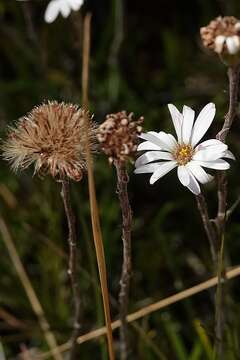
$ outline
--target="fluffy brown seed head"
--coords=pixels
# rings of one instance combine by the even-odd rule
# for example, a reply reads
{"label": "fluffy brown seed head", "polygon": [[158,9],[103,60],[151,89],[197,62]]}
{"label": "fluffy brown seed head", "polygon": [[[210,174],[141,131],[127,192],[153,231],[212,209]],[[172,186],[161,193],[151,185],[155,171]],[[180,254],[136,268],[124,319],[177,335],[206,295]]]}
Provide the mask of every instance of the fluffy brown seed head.
{"label": "fluffy brown seed head", "polygon": [[106,119],[99,127],[97,133],[97,138],[101,145],[102,150],[108,157],[110,162],[113,162],[115,160],[124,162],[132,158],[137,150],[138,136],[142,132],[142,128],[143,116],[136,120],[133,120],[133,113],[127,114],[127,111],[123,111],[113,114],[107,115]]}
{"label": "fluffy brown seed head", "polygon": [[13,170],[22,170],[28,167],[29,165],[34,164],[35,168],[34,172],[49,173],[54,177],[64,178],[67,177],[77,181],[81,180],[84,171],[86,167],[86,144],[87,140],[92,151],[94,148],[94,141],[96,132],[93,124],[90,120],[88,128],[85,125],[85,119],[88,113],[74,105],[50,101],[47,103],[36,107],[26,116],[22,118],[17,122],[15,127],[10,127],[8,133],[8,137],[3,146],[3,157],[11,163]]}
{"label": "fluffy brown seed head", "polygon": [[218,45],[216,39],[219,37],[229,38],[230,37],[236,37],[240,39],[240,21],[232,16],[228,16],[224,17],[218,17],[210,22],[208,26],[200,28],[200,32],[203,44],[205,47],[210,49],[221,55],[228,55],[229,52],[225,41],[223,45]]}

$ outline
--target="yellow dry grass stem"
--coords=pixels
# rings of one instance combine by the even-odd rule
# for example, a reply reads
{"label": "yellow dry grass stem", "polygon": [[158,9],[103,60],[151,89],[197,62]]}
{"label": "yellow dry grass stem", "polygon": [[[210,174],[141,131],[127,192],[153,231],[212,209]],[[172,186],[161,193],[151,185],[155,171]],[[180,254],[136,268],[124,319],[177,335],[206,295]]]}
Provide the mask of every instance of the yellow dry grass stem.
{"label": "yellow dry grass stem", "polygon": [[[89,144],[87,142],[86,147],[86,154],[88,173],[88,178],[89,194],[93,235],[95,247],[98,266],[100,281],[106,325],[106,330],[108,345],[108,351],[110,360],[114,360],[115,358],[113,346],[113,341],[111,324],[111,320],[109,300],[107,280],[107,275],[104,252],[103,242],[97,201],[96,196],[95,183],[94,179],[92,158]],[[83,56],[82,79],[83,103],[83,108],[88,111],[88,94],[89,72],[90,47],[91,25],[91,15],[87,14],[84,20]],[[89,119],[87,115],[85,116],[86,124],[86,129],[88,129],[89,123]]]}
{"label": "yellow dry grass stem", "polygon": [[[149,305],[135,312],[128,315],[126,320],[130,323],[150,314],[161,309],[165,308],[170,305],[178,302],[210,288],[217,285],[218,279],[216,276],[206,281],[173,295]],[[101,328],[97,329],[83,335],[78,338],[77,341],[80,344],[97,338],[106,334],[107,333],[106,326]],[[235,277],[240,276],[240,266],[238,266],[226,272],[226,279],[229,280]],[[69,350],[69,344],[65,343],[58,348],[58,351],[64,352]],[[117,320],[111,323],[112,331],[120,327],[120,320]],[[50,353],[46,353],[38,357],[38,359],[48,359],[51,355]]]}
{"label": "yellow dry grass stem", "polygon": [[54,334],[50,331],[50,326],[46,318],[42,307],[40,303],[34,290],[30,280],[24,268],[13,241],[7,226],[5,222],[1,216],[0,219],[0,233],[2,234],[2,238],[20,280],[24,288],[32,308],[38,319],[39,324],[43,332],[46,341],[50,349],[49,356],[52,356],[56,360],[63,360],[60,348],[57,343]]}

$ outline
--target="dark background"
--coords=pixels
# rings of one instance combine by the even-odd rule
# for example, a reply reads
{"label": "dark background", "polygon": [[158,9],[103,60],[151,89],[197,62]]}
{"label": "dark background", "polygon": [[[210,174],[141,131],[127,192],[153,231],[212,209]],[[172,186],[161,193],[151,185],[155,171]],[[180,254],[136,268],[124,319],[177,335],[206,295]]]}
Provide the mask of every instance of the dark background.
{"label": "dark background", "polygon": [[[210,1],[156,1],[86,0],[82,9],[64,20],[60,15],[52,25],[44,23],[43,15],[48,1],[18,2],[14,0],[0,0],[0,121],[2,138],[4,138],[7,126],[45,100],[52,99],[81,104],[81,66],[82,18],[87,11],[92,12],[92,40],[90,94],[90,107],[98,124],[103,121],[107,113],[123,110],[133,111],[137,117],[145,116],[144,130],[174,131],[166,105],[170,102],[181,108],[184,103],[198,111],[208,102],[215,102],[217,107],[216,120],[209,133],[213,138],[221,126],[228,104],[228,86],[226,68],[216,56],[205,51],[200,42],[199,29],[218,15],[233,15],[240,18],[240,4],[238,0]],[[129,193],[134,215],[133,240],[133,271],[129,312],[205,280],[212,275],[210,251],[193,195],[181,186],[174,171],[152,186],[148,183],[149,175],[133,175],[133,165],[129,165]],[[16,246],[59,344],[69,340],[72,321],[71,292],[67,274],[67,228],[60,196],[60,185],[51,178],[32,177],[32,170],[14,175],[3,161],[0,173],[0,204],[1,214],[8,226]],[[132,359],[209,359],[214,330],[214,290],[209,290],[146,317],[130,328]],[[22,343],[30,349],[47,350],[42,333],[3,242],[0,237],[0,336],[7,358],[16,358]],[[98,154],[95,159],[96,182],[106,256],[113,318],[119,317],[117,302],[122,255],[121,232],[121,216],[116,194],[116,179],[114,170],[103,155]],[[86,177],[81,183],[72,184],[72,200],[76,211],[81,262],[80,282],[84,312],[84,332],[103,324],[103,318],[91,229]],[[238,278],[229,283],[227,351],[227,360],[239,359],[240,347],[239,341],[240,319]],[[226,264],[230,266],[239,264],[240,244],[239,208],[237,209],[227,227],[226,244]],[[81,358],[107,359],[104,342],[92,341],[80,346]],[[235,161],[229,172],[229,205],[239,196],[239,162]],[[236,120],[228,142],[238,161],[240,151],[239,138],[240,124]],[[216,184],[212,183],[204,187],[212,217],[216,209]],[[18,319],[24,327],[9,325],[3,310]],[[114,333],[118,349],[118,332]]]}

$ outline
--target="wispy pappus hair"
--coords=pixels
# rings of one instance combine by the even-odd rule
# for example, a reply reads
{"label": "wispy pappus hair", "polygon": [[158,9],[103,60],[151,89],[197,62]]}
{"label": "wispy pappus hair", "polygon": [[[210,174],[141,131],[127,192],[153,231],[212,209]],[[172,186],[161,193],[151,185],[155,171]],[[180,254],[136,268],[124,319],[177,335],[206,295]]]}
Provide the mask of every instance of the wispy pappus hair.
{"label": "wispy pappus hair", "polygon": [[76,181],[80,181],[86,166],[86,147],[87,141],[92,151],[95,145],[95,137],[96,133],[94,124],[89,119],[87,127],[85,124],[85,118],[89,114],[77,106],[72,104],[59,103],[55,101],[50,101],[34,108],[29,114],[17,121],[14,127],[9,127],[7,138],[2,147],[4,159],[10,162],[11,166],[14,171],[23,170],[34,163],[34,174],[40,172],[45,174],[48,173],[55,177],[64,178],[68,177]]}

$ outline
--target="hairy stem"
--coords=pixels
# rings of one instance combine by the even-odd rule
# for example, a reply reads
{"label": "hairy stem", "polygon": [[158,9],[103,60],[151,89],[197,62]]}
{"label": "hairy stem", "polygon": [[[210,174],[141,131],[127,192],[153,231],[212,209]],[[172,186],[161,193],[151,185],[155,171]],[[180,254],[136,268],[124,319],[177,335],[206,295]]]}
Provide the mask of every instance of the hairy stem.
{"label": "hairy stem", "polygon": [[[218,245],[218,264],[217,268],[218,274],[218,281],[216,297],[215,327],[215,353],[217,359],[223,359],[224,357],[223,341],[225,324],[225,296],[222,278],[224,277],[224,248],[225,228],[227,217],[226,215],[227,211],[227,196],[228,194],[227,177],[225,172],[219,172],[217,176],[218,184],[218,212],[215,221],[217,228],[217,233],[218,237],[217,241]],[[225,142],[237,112],[239,81],[239,65],[234,67],[229,67],[228,71],[229,87],[229,107],[222,129],[217,135],[217,139]]]}
{"label": "hairy stem", "polygon": [[115,161],[114,164],[116,168],[117,174],[117,191],[119,199],[122,212],[122,230],[123,252],[123,260],[121,277],[120,284],[119,302],[120,306],[120,318],[121,322],[120,333],[120,350],[121,360],[126,360],[128,356],[129,347],[128,340],[128,329],[126,317],[128,312],[129,295],[129,291],[131,274],[131,237],[132,217],[132,213],[129,201],[127,185],[129,180],[126,168],[124,163],[119,161]]}
{"label": "hairy stem", "polygon": [[216,269],[217,261],[217,252],[216,233],[213,224],[210,220],[208,212],[208,209],[206,201],[204,196],[201,192],[196,198],[199,211],[202,219],[203,225],[209,241],[210,249],[213,263],[214,269]]}
{"label": "hairy stem", "polygon": [[71,339],[72,344],[70,352],[70,359],[72,360],[76,359],[77,353],[77,341],[81,327],[81,302],[80,293],[77,275],[77,240],[75,222],[75,218],[73,210],[71,204],[70,193],[69,180],[62,180],[62,189],[61,194],[63,201],[68,224],[69,234],[68,238],[69,248],[69,266],[68,273],[70,277],[73,294],[74,306],[75,307],[73,331]]}

